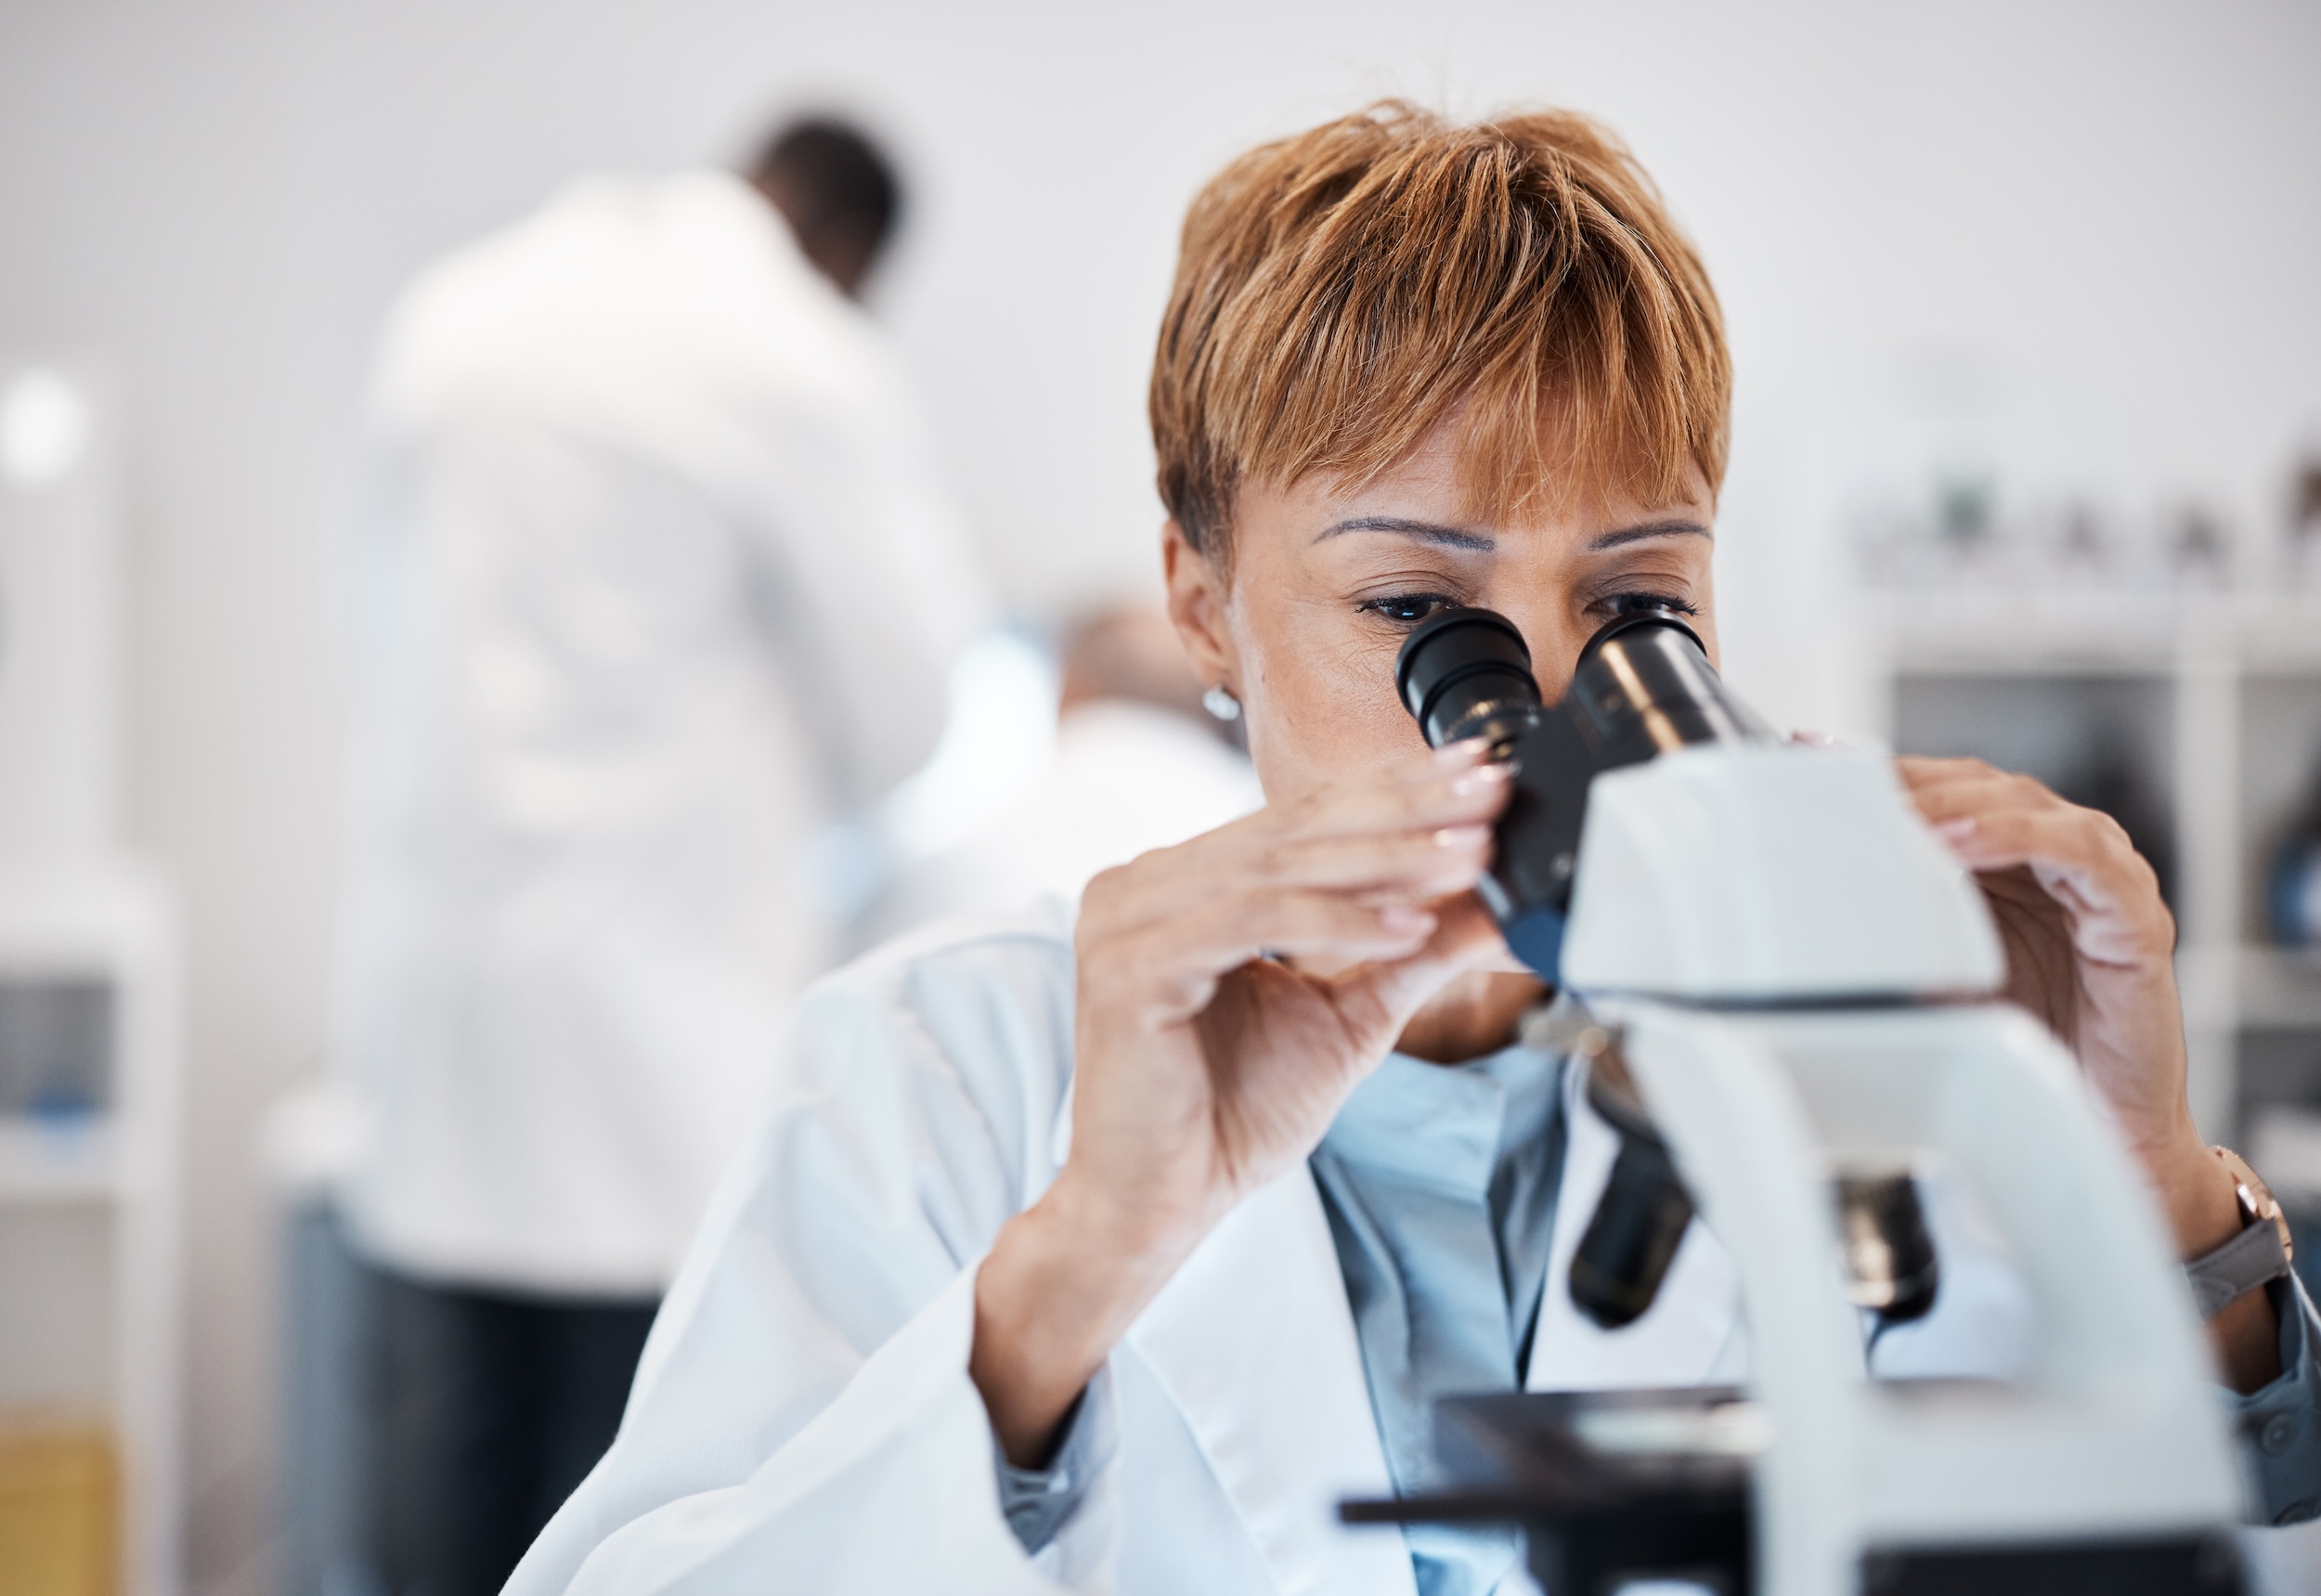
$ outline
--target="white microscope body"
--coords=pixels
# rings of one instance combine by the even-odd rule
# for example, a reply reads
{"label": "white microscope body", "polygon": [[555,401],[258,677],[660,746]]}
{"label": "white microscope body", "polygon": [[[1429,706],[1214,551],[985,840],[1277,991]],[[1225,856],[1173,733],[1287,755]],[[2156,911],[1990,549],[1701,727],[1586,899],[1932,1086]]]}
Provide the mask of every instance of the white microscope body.
{"label": "white microscope body", "polygon": [[[2030,1017],[1995,1000],[2004,959],[1979,890],[1918,817],[1887,759],[1863,752],[1728,742],[1681,749],[1596,778],[1589,798],[1562,966],[1567,987],[1618,1035],[1629,1068],[1705,1222],[1736,1263],[1770,1442],[1755,1471],[1758,1590],[1783,1596],[1855,1596],[1869,1552],[2134,1541],[2215,1533],[2239,1517],[2241,1487],[2203,1331],[2154,1200],[2069,1054]],[[1900,1163],[1937,1169],[1971,1190],[1999,1233],[2037,1311],[2029,1357],[2003,1383],[1923,1387],[1866,1378],[1861,1317],[1845,1297],[1830,1180],[1835,1172]]]}

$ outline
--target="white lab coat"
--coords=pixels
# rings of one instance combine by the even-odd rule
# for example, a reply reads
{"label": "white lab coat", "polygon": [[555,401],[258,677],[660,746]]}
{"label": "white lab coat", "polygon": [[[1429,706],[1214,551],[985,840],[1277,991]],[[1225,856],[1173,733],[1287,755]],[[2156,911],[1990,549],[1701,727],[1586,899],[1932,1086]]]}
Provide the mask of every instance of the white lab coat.
{"label": "white lab coat", "polygon": [[1078,704],[1060,716],[1052,759],[1034,784],[1003,812],[961,841],[901,871],[867,928],[874,941],[952,915],[1014,909],[1044,895],[1077,902],[1089,879],[1104,869],[1220,827],[1263,805],[1264,792],[1247,758],[1181,712],[1137,701],[1109,698]]}
{"label": "white lab coat", "polygon": [[[939,928],[888,946],[818,985],[805,1004],[751,1144],[726,1179],[648,1343],[619,1438],[524,1560],[507,1596],[817,1592],[823,1596],[1040,1591],[1412,1596],[1412,1565],[1398,1530],[1340,1528],[1332,1512],[1342,1497],[1392,1495],[1338,1261],[1315,1183],[1303,1164],[1242,1203],[1208,1237],[1137,1321],[1089,1393],[1102,1471],[1083,1509],[1036,1560],[1025,1556],[999,1512],[992,1430],[967,1370],[975,1268],[1001,1226],[1050,1183],[1067,1150],[1073,968],[1068,911],[1057,904],[1008,922]],[[1599,1332],[1554,1289],[1545,1298],[1527,1383],[1536,1390],[1694,1383],[1741,1378],[1747,1364],[1732,1265],[1712,1236],[1693,1226],[1653,1310],[1627,1330]],[[1561,1281],[1612,1164],[1615,1140],[1576,1091],[1549,1280]],[[1952,1271],[1938,1313],[1968,1343],[2008,1340],[2007,1304],[1978,1311]]]}
{"label": "white lab coat", "polygon": [[365,1250],[410,1272],[451,1281],[570,1293],[657,1292],[670,1278],[720,1170],[739,1143],[790,1003],[829,959],[833,933],[810,879],[811,839],[828,815],[875,798],[925,759],[940,730],[948,662],[985,618],[981,591],[906,385],[877,329],[808,266],[776,212],[738,178],[702,172],[655,180],[592,179],[423,274],[395,309],[379,358],[349,566],[354,691],[349,857],[333,1051],[364,1131],[344,1199]]}

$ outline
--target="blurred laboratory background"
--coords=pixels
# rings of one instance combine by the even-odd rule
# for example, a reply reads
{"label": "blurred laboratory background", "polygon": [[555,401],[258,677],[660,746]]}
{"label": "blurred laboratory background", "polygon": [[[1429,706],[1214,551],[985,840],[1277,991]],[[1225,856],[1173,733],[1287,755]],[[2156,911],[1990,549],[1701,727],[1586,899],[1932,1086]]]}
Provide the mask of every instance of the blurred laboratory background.
{"label": "blurred laboratory background", "polygon": [[[819,256],[825,312],[876,345],[948,525],[921,646],[949,666],[892,732],[917,771],[828,781],[799,858],[814,962],[1032,881],[1068,893],[1108,859],[1214,824],[1256,801],[1246,767],[1156,622],[1158,526],[1143,392],[1184,204],[1207,174],[1250,143],[1395,94],[1463,113],[1544,100],[1596,112],[1629,139],[1701,245],[1725,305],[1738,370],[1733,468],[1719,511],[1718,600],[1728,676],[1783,723],[2009,763],[2116,814],[2155,863],[2181,924],[2196,1107],[2211,1139],[2236,1138],[2321,1237],[2321,10],[2305,0],[1762,4],[1182,0],[1174,6],[694,0],[6,0],[0,7],[0,1591],[176,1596],[388,1596],[378,1565],[377,1262],[350,1244],[336,1199],[365,1132],[333,1069],[364,851],[348,759],[363,728],[362,538],[387,318],[420,273],[596,175],[622,183],[753,167],[767,134],[801,115],[840,116],[892,162],[904,199],[886,257],[859,283]],[[2257,1549],[2274,1590],[2321,1589],[2310,1537]],[[839,689],[792,671],[790,705]]]}

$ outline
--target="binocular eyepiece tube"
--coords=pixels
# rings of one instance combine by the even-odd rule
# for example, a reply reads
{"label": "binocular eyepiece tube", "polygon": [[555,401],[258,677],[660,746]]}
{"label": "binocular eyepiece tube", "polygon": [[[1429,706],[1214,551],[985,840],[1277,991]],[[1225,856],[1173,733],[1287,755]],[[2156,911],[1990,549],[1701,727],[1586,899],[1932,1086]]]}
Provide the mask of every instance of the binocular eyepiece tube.
{"label": "binocular eyepiece tube", "polygon": [[1583,647],[1568,691],[1554,706],[1545,704],[1520,629],[1504,616],[1485,609],[1454,608],[1429,618],[1407,636],[1396,659],[1396,689],[1432,746],[1483,737],[1515,775],[1509,802],[1498,825],[1495,864],[1479,889],[1498,917],[1512,952],[1551,982],[1558,979],[1562,937],[1589,785],[1597,774],[1697,743],[1770,740],[1761,723],[1725,692],[1698,637],[1680,616],[1662,609],[1616,616]]}
{"label": "binocular eyepiece tube", "polygon": [[1397,655],[1396,688],[1431,746],[1436,747],[1475,737],[1485,738],[1501,754],[1538,720],[1543,705],[1527,644],[1511,623],[1492,611],[1454,609],[1429,619],[1413,631]]}

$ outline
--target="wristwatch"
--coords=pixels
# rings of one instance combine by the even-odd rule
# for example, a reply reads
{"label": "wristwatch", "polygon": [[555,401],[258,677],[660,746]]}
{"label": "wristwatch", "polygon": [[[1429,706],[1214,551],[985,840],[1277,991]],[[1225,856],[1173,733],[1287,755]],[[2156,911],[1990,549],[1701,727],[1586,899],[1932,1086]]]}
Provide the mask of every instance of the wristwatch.
{"label": "wristwatch", "polygon": [[2241,1296],[2289,1273],[2293,1255],[2292,1233],[2279,1203],[2248,1162],[2229,1148],[2215,1146],[2210,1150],[2224,1163],[2234,1178],[2243,1227],[2239,1233],[2217,1248],[2185,1265],[2203,1318],[2212,1318]]}

